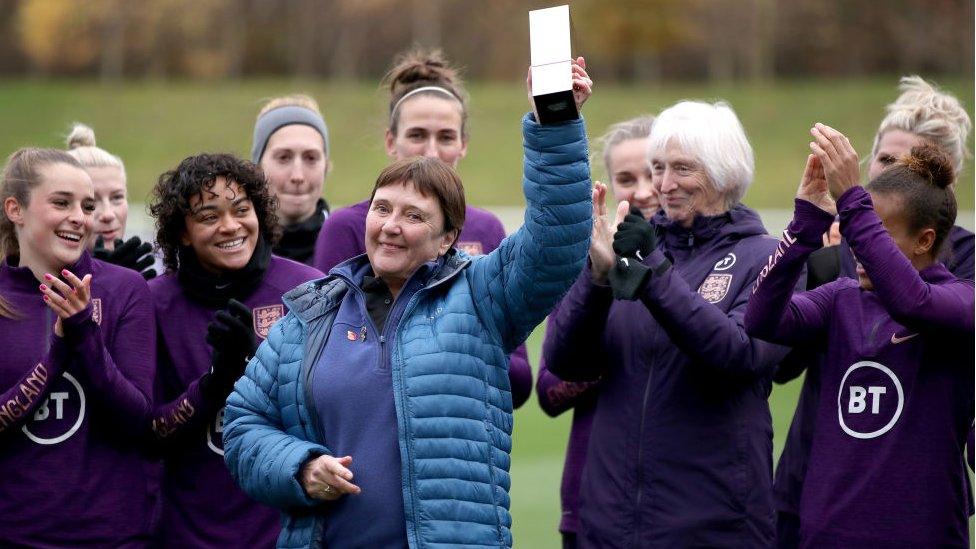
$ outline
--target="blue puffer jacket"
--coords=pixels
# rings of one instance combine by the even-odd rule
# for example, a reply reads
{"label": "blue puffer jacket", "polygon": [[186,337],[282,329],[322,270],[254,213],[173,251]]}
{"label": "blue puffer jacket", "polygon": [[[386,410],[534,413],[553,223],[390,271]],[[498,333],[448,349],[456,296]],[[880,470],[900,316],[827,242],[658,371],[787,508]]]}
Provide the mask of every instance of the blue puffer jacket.
{"label": "blue puffer jacket", "polygon": [[[529,114],[522,121],[525,154],[523,185],[527,201],[524,226],[490,254],[472,259],[462,254],[450,256],[438,279],[416,293],[407,304],[390,352],[401,464],[405,526],[410,547],[509,547],[512,543],[508,493],[512,422],[507,355],[528,336],[580,273],[586,259],[591,228],[591,187],[584,125],[581,120],[553,126],[539,126]],[[323,516],[316,502],[306,496],[297,478],[302,465],[315,456],[332,452],[321,444],[310,409],[308,376],[321,351],[346,287],[342,281],[331,277],[304,284],[284,296],[289,313],[274,326],[227,401],[223,434],[226,463],[237,482],[252,497],[283,510],[284,520],[279,547],[319,547]],[[363,527],[368,528],[370,517],[363,517]]]}

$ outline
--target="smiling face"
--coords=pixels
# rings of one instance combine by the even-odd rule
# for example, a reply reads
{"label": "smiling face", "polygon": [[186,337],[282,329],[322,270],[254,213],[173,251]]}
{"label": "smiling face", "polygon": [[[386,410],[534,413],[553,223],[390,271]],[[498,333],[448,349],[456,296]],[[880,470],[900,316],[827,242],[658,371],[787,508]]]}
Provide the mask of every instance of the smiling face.
{"label": "smiling face", "polygon": [[98,235],[102,237],[106,248],[110,250],[114,249],[114,240],[123,238],[127,220],[128,208],[126,184],[124,173],[120,168],[107,166],[109,167],[90,167],[86,169],[92,180],[94,190],[95,208],[93,219],[93,237],[89,242],[89,249],[93,248]]}
{"label": "smiling face", "polygon": [[85,171],[77,167],[62,163],[54,163],[39,168],[40,182],[31,190],[28,205],[19,204],[15,198],[7,198],[4,203],[5,212],[14,225],[18,243],[21,266],[28,266],[36,273],[41,272],[58,273],[63,267],[75,263],[80,258],[92,229],[92,216],[95,206],[91,179]]}
{"label": "smiling face", "polygon": [[387,129],[386,138],[386,151],[391,158],[398,160],[419,156],[437,158],[453,167],[457,166],[458,161],[466,155],[467,143],[462,134],[462,116],[460,104],[456,101],[443,96],[419,95],[407,99],[398,108],[398,119],[396,136]]}
{"label": "smiling face", "polygon": [[385,281],[395,296],[404,282],[422,265],[446,253],[456,239],[458,230],[444,231],[444,214],[436,198],[422,195],[413,184],[405,183],[387,185],[376,190],[367,216],[365,241],[366,251],[375,275]]}
{"label": "smiling face", "polygon": [[324,151],[324,139],[313,127],[299,124],[292,124],[279,129],[272,134],[260,162],[261,167],[267,176],[271,190],[278,198],[278,215],[284,225],[291,225],[308,219],[315,212],[316,204],[321,195],[328,163],[328,159]]}
{"label": "smiling face", "polygon": [[647,154],[649,138],[639,138],[626,140],[615,144],[610,151],[608,164],[614,197],[617,202],[625,200],[629,201],[631,205],[639,208],[645,219],[650,219],[659,208],[660,204]]}
{"label": "smiling face", "polygon": [[219,274],[240,269],[246,265],[254,252],[259,234],[259,223],[253,204],[237,182],[227,180],[224,176],[218,176],[210,189],[192,197],[189,201],[191,212],[185,216],[186,229],[182,239],[183,245],[192,247],[201,265],[209,271]]}
{"label": "smiling face", "polygon": [[685,227],[690,227],[697,215],[708,216],[720,214],[726,210],[723,197],[716,191],[708,176],[704,166],[692,156],[684,152],[675,143],[669,143],[663,152],[651,156],[650,161],[661,205],[668,218]]}
{"label": "smiling face", "polygon": [[872,158],[869,167],[869,180],[873,180],[902,156],[909,153],[913,147],[924,144],[925,140],[915,134],[900,129],[892,129],[885,132],[879,140],[876,152]]}

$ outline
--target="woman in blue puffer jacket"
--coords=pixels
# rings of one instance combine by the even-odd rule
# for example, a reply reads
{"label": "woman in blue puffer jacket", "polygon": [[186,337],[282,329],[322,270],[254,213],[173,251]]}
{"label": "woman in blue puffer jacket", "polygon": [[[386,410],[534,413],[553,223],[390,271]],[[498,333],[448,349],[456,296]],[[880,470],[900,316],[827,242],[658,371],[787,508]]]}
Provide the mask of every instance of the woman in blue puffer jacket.
{"label": "woman in blue puffer jacket", "polygon": [[[380,174],[372,194],[366,229],[366,253],[335,266],[326,278],[302,285],[283,297],[289,313],[273,328],[227,402],[223,434],[225,459],[234,478],[250,496],[281,509],[285,516],[279,547],[509,547],[512,543],[508,488],[512,424],[512,406],[507,357],[545,316],[583,268],[591,229],[591,189],[584,124],[581,119],[542,127],[530,113],[522,121],[525,152],[523,185],[527,202],[524,226],[488,255],[472,258],[452,248],[464,221],[464,192],[455,171],[435,158],[398,160]],[[580,59],[573,69],[577,106],[589,97],[591,83]]]}

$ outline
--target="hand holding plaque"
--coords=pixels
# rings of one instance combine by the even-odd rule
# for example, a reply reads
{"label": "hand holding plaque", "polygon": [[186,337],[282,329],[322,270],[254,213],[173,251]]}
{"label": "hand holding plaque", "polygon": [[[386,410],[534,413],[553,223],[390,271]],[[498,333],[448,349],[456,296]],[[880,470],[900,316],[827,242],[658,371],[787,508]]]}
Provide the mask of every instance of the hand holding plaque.
{"label": "hand holding plaque", "polygon": [[592,83],[585,70],[585,62],[582,57],[574,60],[571,56],[569,6],[564,6],[529,11],[531,64],[527,81],[536,119],[540,124],[553,124],[579,118],[579,108],[592,92]]}

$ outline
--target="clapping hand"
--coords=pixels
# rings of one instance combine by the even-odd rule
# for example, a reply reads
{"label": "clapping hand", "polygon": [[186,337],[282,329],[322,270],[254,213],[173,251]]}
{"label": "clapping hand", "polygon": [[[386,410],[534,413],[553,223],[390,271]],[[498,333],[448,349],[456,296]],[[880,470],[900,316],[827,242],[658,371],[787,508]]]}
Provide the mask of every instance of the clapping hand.
{"label": "clapping hand", "polygon": [[104,240],[100,235],[96,241],[92,254],[97,259],[137,271],[147,280],[153,278],[158,274],[151,268],[154,262],[151,243],[143,242],[137,235],[126,241],[119,239],[114,240],[114,249],[110,250],[104,246]]}
{"label": "clapping hand", "polygon": [[90,287],[92,278],[90,274],[85,275],[83,279],[79,279],[72,273],[66,269],[60,272],[71,285],[48,273],[43,276],[47,284],[41,284],[39,288],[43,295],[43,300],[58,316],[54,328],[55,334],[59,337],[64,337],[63,321],[77,314],[85,312],[88,308],[90,300]]}
{"label": "clapping hand", "polygon": [[829,191],[835,201],[847,190],[859,184],[860,174],[857,154],[847,137],[836,130],[818,122],[810,131],[815,140],[810,143],[810,147],[822,166]]}
{"label": "clapping hand", "polygon": [[652,270],[641,262],[655,249],[657,244],[654,229],[648,221],[644,219],[639,209],[634,206],[618,226],[613,238],[613,249],[616,255],[616,263],[608,274],[615,299],[636,300],[650,276]]}
{"label": "clapping hand", "polygon": [[207,328],[206,342],[213,348],[212,365],[208,385],[221,394],[227,393],[233,388],[233,384],[241,377],[250,358],[254,356],[257,346],[253,325],[253,318],[250,308],[238,301],[231,298],[227,308],[216,313],[214,320],[210,322]]}
{"label": "clapping hand", "polygon": [[592,193],[593,213],[593,224],[589,254],[591,265],[591,274],[594,281],[604,285],[607,281],[608,274],[616,262],[613,246],[615,227],[622,223],[628,211],[628,201],[623,201],[618,204],[616,216],[612,224],[608,218],[606,202],[607,186],[600,182],[595,182]]}
{"label": "clapping hand", "polygon": [[823,166],[818,156],[810,154],[808,158],[796,197],[806,201],[831,214],[836,216],[836,204],[830,194]]}

